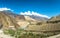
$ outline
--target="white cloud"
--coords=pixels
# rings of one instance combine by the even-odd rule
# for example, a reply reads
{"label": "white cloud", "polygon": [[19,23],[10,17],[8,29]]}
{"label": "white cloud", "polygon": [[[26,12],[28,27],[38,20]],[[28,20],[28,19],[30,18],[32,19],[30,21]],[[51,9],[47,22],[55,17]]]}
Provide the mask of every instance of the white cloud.
{"label": "white cloud", "polygon": [[9,10],[14,11],[9,8],[0,8],[0,12],[1,11]]}
{"label": "white cloud", "polygon": [[51,18],[49,16],[40,14],[36,12],[32,11],[33,12],[28,11],[26,12],[20,12],[21,15],[34,15],[43,17],[47,18]]}

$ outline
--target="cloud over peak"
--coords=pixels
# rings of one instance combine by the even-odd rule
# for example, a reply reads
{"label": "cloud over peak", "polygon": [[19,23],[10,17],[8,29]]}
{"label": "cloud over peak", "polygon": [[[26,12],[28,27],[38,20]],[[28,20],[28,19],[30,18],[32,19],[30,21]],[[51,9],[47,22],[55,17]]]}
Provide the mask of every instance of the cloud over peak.
{"label": "cloud over peak", "polygon": [[51,18],[49,16],[41,14],[38,13],[33,11],[31,12],[32,11],[28,11],[26,12],[20,12],[21,15],[34,15],[43,17],[47,18]]}
{"label": "cloud over peak", "polygon": [[9,8],[0,8],[0,11],[3,11],[7,10],[14,11]]}

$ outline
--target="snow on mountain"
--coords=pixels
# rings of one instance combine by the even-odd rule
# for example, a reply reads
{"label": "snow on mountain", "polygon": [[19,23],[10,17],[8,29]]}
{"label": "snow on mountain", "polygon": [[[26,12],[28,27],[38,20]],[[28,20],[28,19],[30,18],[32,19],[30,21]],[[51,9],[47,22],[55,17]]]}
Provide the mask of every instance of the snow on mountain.
{"label": "snow on mountain", "polygon": [[0,11],[5,11],[7,10],[14,11],[9,8],[0,8]]}
{"label": "snow on mountain", "polygon": [[31,15],[38,16],[46,18],[51,18],[49,16],[40,14],[36,12],[32,11],[33,12],[28,11],[26,12],[20,12],[21,15]]}

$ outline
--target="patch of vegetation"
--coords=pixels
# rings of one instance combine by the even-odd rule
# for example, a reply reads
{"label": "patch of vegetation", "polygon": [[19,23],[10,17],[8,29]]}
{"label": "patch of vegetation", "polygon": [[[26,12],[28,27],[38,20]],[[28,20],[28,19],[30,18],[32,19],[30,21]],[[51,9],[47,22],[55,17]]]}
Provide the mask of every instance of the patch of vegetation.
{"label": "patch of vegetation", "polygon": [[11,34],[9,35],[14,36],[15,32],[14,30],[10,29],[8,30],[4,30],[4,34]]}
{"label": "patch of vegetation", "polygon": [[31,32],[26,32],[22,29],[18,29],[16,30],[8,29],[10,30],[5,30],[4,33],[7,34],[8,34],[16,38],[45,38],[51,36],[56,34],[54,33],[51,35],[51,33],[46,32],[48,33],[39,34],[35,34]]}

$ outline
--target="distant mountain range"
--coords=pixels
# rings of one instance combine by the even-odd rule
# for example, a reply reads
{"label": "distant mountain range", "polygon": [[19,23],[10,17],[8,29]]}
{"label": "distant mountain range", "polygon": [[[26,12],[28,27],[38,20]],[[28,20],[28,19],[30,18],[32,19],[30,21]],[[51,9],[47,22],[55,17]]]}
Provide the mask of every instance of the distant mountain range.
{"label": "distant mountain range", "polygon": [[30,16],[30,17],[38,21],[45,21],[49,19],[44,17],[33,15]]}
{"label": "distant mountain range", "polygon": [[26,19],[25,18],[24,16],[27,16],[35,20],[40,21],[48,20],[48,18],[43,17],[35,15],[20,15],[14,13],[9,10],[5,11],[1,11],[6,14],[7,14],[12,17],[14,18],[19,16],[21,20],[21,18],[24,19],[22,18]]}
{"label": "distant mountain range", "polygon": [[28,11],[26,12],[22,12],[20,13],[21,15],[28,16],[33,19],[39,21],[45,21],[49,19],[49,17],[45,15],[40,14],[36,12],[31,11],[33,12]]}

